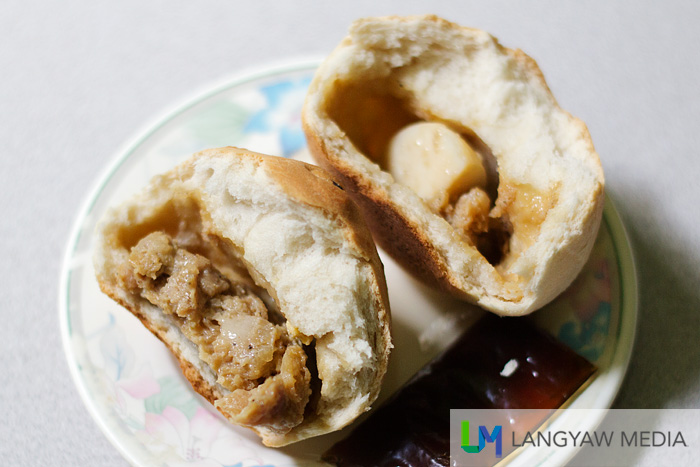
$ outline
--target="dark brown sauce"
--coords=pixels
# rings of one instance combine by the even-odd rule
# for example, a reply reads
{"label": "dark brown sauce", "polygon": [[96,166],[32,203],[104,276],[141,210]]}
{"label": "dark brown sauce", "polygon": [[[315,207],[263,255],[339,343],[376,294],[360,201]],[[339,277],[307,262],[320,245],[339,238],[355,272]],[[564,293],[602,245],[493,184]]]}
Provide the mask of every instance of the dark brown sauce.
{"label": "dark brown sauce", "polygon": [[[336,444],[324,454],[323,459],[342,467],[359,466],[389,467],[402,466],[449,466],[449,425],[450,409],[555,409],[565,403],[595,372],[595,367],[551,336],[535,327],[527,318],[501,318],[488,314],[471,328],[450,348],[420,371],[387,403],[376,411],[345,439]],[[509,377],[500,376],[504,366],[513,358],[519,365]]]}

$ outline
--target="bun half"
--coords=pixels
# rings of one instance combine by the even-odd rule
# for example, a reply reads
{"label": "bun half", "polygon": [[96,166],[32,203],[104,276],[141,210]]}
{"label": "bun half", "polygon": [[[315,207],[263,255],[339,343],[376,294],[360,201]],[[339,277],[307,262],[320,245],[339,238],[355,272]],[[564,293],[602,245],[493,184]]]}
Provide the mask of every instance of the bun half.
{"label": "bun half", "polygon": [[[316,71],[301,116],[311,152],[320,165],[335,175],[358,202],[379,245],[413,274],[430,284],[501,315],[520,315],[532,312],[552,300],[572,282],[585,263],[594,243],[601,218],[604,198],[604,175],[586,126],[559,107],[535,62],[521,51],[505,48],[486,32],[462,27],[433,16],[365,18],[352,23],[350,33]],[[408,125],[419,121],[439,123],[459,134],[478,152],[486,168],[488,201],[478,230],[460,230],[458,221],[454,221],[455,203],[436,208],[387,171],[386,149],[396,133]]]}
{"label": "bun half", "polygon": [[224,148],[204,151],[164,175],[155,177],[145,190],[129,202],[108,212],[99,228],[95,260],[96,273],[101,289],[140,319],[174,353],[191,385],[232,421],[255,430],[268,446],[280,446],[342,428],[371,407],[380,389],[391,347],[388,298],[382,266],[369,232],[355,205],[324,170],[296,161],[253,153],[242,149]]}

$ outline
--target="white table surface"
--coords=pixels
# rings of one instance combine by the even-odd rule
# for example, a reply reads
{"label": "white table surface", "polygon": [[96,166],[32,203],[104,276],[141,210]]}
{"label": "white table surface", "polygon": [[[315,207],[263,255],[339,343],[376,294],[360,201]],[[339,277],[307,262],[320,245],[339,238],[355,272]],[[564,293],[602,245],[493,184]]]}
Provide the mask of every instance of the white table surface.
{"label": "white table surface", "polygon": [[[631,237],[639,278],[639,327],[630,369],[614,407],[624,408],[700,408],[700,170],[700,3],[689,1],[642,2],[638,0],[569,2],[555,1],[350,1],[346,2],[272,1],[49,1],[3,0],[0,12],[0,209],[1,287],[0,362],[0,457],[3,465],[126,465],[89,416],[71,379],[61,345],[57,308],[59,269],[69,232],[80,205],[96,178],[123,143],[155,117],[198,90],[239,72],[301,57],[326,55],[343,37],[351,20],[368,15],[435,13],[459,23],[488,30],[508,46],[521,48],[537,60],[561,106],[587,122],[605,169],[608,192],[617,205]],[[634,462],[653,466],[658,460],[651,454]]]}

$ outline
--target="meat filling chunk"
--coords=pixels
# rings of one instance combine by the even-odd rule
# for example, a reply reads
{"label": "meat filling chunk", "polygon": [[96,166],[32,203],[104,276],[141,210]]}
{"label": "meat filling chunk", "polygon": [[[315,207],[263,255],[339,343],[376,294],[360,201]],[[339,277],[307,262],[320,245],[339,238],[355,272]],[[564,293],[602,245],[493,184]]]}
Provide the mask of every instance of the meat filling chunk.
{"label": "meat filling chunk", "polygon": [[[234,422],[247,426],[263,426],[281,433],[287,432],[300,423],[310,396],[310,373],[306,365],[306,355],[300,342],[290,338],[284,326],[270,322],[267,307],[247,284],[229,279],[216,269],[210,260],[204,256],[190,252],[165,232],[153,232],[142,239],[131,250],[128,263],[121,277],[125,285],[175,319],[184,335],[199,347],[199,357],[216,372],[218,383],[230,392],[215,404]],[[191,238],[186,246],[191,247]]]}

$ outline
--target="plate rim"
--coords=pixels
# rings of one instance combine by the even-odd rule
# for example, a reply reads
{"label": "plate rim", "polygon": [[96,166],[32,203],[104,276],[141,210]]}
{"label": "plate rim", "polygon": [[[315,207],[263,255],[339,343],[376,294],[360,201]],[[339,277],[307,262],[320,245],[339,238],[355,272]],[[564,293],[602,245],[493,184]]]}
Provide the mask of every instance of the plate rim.
{"label": "plate rim", "polygon": [[[109,441],[130,464],[139,466],[143,459],[127,447],[121,436],[111,428],[98,409],[96,400],[88,389],[85,379],[82,374],[72,341],[73,333],[69,304],[71,281],[72,261],[83,233],[85,220],[91,213],[98,199],[114,174],[149,137],[176,117],[205,100],[230,88],[260,79],[283,74],[316,69],[324,58],[317,56],[306,56],[242,70],[200,88],[158,113],[144,124],[113,153],[110,160],[98,175],[82,201],[73,221],[65,247],[60,269],[58,301],[58,315],[63,351],[67,361],[71,376],[81,398],[91,417]],[[614,354],[605,372],[613,378],[613,384],[604,385],[601,389],[608,388],[595,400],[603,403],[605,409],[610,409],[614,404],[628,371],[636,339],[638,318],[638,287],[636,267],[629,236],[610,194],[606,191],[602,220],[607,226],[611,237],[617,263],[620,283],[620,320],[617,327]],[[573,450],[566,460],[572,459],[578,450]],[[596,427],[603,419],[592,422]],[[543,461],[553,460],[551,456]]]}
{"label": "plate rim", "polygon": [[607,371],[616,371],[621,373],[614,386],[609,392],[607,408],[611,408],[614,404],[628,370],[636,341],[638,318],[638,287],[636,267],[629,236],[617,208],[610,195],[606,192],[603,219],[607,226],[612,238],[613,249],[615,250],[620,284],[620,318],[616,335],[617,343],[614,354]]}
{"label": "plate rim", "polygon": [[[607,376],[607,384],[601,382],[600,393],[593,402],[602,403],[603,407],[590,407],[578,409],[575,400],[570,408],[576,410],[593,409],[593,415],[583,422],[584,428],[587,432],[598,428],[614,405],[628,370],[636,340],[638,317],[638,288],[636,266],[628,234],[620,215],[610,195],[606,191],[601,224],[605,223],[610,234],[618,268],[618,275],[620,283],[619,302],[620,309],[613,354],[609,364],[603,372],[597,372],[591,384],[596,384],[602,377]],[[538,461],[535,465],[564,465],[574,459],[581,447],[573,447],[569,449],[560,449]],[[517,457],[514,461],[519,466]]]}

